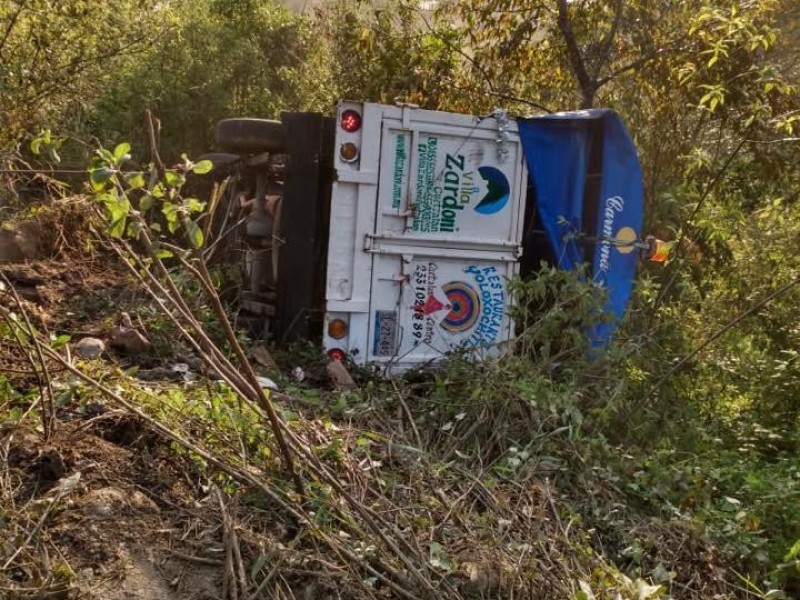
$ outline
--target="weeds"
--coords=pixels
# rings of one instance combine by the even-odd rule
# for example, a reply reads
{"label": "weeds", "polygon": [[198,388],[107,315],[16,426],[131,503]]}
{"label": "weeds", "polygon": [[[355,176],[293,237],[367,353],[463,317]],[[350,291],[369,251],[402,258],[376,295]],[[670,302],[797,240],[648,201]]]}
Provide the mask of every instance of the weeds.
{"label": "weeds", "polygon": [[[644,338],[623,336],[602,358],[591,353],[584,332],[598,319],[596,294],[578,277],[546,269],[533,282],[514,282],[520,330],[514,355],[477,364],[455,355],[437,371],[412,373],[394,382],[381,381],[370,371],[356,371],[362,387],[352,392],[328,391],[308,384],[321,377],[323,362],[309,347],[291,349],[274,360],[287,371],[299,366],[309,378],[287,384],[287,393],[268,397],[279,427],[275,429],[249,375],[237,372],[248,343],[231,328],[185,220],[196,215],[175,210],[175,236],[185,235],[191,247],[181,251],[173,238],[155,236],[138,247],[123,235],[139,217],[126,174],[107,157],[108,180],[130,195],[123,225],[103,242],[128,261],[130,276],[149,292],[151,306],[139,306],[141,316],[159,329],[164,340],[179,334],[212,377],[171,384],[145,383],[109,363],[76,361],[63,338],[49,336],[26,318],[26,304],[5,293],[1,306],[3,343],[22,353],[28,389],[6,376],[0,378],[4,414],[3,431],[17,432],[34,414],[62,428],[59,411],[75,412],[92,425],[133,418],[136,445],[167,444],[197,482],[203,501],[213,502],[215,523],[220,527],[227,597],[273,597],[288,590],[309,589],[309,574],[314,574],[316,595],[331,589],[355,598],[385,595],[410,598],[524,597],[531,598],[780,598],[777,586],[791,587],[798,563],[795,505],[785,500],[797,494],[796,431],[756,427],[744,410],[709,427],[697,405],[670,407],[672,382],[652,404],[643,391],[671,366],[651,363],[652,349]],[[10,571],[35,559],[49,516],[38,527],[32,504],[20,506],[14,492],[18,470],[0,477],[3,506],[12,507],[16,548],[0,546],[0,558]],[[39,580],[70,586],[69,565],[54,564]],[[301,495],[281,454],[278,431],[297,460],[295,474],[303,480]],[[114,410],[92,417],[89,408],[108,403]],[[178,179],[168,200],[181,208]],[[114,225],[123,216],[105,205]],[[14,435],[4,437],[6,453]]]}

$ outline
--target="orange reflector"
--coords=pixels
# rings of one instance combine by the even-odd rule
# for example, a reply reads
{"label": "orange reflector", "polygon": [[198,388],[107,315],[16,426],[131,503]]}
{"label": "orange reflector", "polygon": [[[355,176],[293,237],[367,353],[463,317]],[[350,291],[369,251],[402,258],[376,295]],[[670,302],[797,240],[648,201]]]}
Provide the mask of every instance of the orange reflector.
{"label": "orange reflector", "polygon": [[346,142],[341,145],[340,150],[340,156],[343,161],[348,162],[353,162],[358,159],[359,155],[358,148],[354,143],[350,142]]}
{"label": "orange reflector", "polygon": [[348,329],[348,325],[344,320],[340,319],[334,319],[329,322],[328,327],[328,334],[331,338],[339,340],[343,338],[347,335]]}
{"label": "orange reflector", "polygon": [[347,355],[343,350],[337,348],[329,350],[327,354],[330,359],[341,362],[345,362]]}
{"label": "orange reflector", "polygon": [[660,263],[666,262],[669,258],[674,242],[666,242],[658,239],[653,236],[649,236],[646,240],[648,244],[648,248],[645,254],[645,258],[651,262]]}

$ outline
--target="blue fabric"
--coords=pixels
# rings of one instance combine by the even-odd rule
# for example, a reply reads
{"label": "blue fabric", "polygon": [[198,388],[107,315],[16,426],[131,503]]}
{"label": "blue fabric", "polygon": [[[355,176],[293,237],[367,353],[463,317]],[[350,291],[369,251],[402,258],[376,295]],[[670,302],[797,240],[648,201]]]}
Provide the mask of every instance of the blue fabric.
{"label": "blue fabric", "polygon": [[[630,246],[620,246],[613,243],[626,235],[641,239],[644,196],[641,168],[636,150],[620,118],[610,110],[599,109],[549,115],[519,120],[520,136],[533,185],[536,191],[538,209],[548,237],[557,258],[559,268],[570,270],[587,261],[586,242],[580,243],[579,234],[586,232],[595,245],[591,276],[594,283],[607,289],[606,311],[616,317],[610,322],[596,327],[589,333],[594,345],[605,345],[616,328],[618,320],[624,315],[632,290],[638,262],[638,251]],[[584,225],[583,220],[586,180],[590,149],[590,125],[601,118],[604,128],[602,174],[596,223]]]}

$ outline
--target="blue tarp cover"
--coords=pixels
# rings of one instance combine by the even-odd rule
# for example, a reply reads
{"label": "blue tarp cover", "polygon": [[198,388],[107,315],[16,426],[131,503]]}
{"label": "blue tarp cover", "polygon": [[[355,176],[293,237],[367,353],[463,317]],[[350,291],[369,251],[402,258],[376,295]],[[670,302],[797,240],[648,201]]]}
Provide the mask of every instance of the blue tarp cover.
{"label": "blue tarp cover", "polygon": [[[618,318],[612,322],[598,326],[590,334],[595,345],[606,343],[616,327],[616,321],[623,316],[632,290],[638,262],[638,251],[630,242],[641,239],[644,194],[641,168],[636,150],[620,118],[611,110],[598,109],[555,114],[519,120],[520,136],[537,199],[539,213],[560,268],[570,270],[592,259],[592,281],[608,290],[607,310]],[[587,177],[590,160],[592,130],[597,131],[597,120],[602,120],[602,172],[596,210],[596,223],[584,224]]]}

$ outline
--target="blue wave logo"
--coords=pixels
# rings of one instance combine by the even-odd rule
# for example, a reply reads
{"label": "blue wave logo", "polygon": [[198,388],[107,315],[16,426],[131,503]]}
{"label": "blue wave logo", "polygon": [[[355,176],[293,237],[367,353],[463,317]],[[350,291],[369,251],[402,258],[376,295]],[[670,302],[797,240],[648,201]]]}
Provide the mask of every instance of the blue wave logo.
{"label": "blue wave logo", "polygon": [[481,214],[487,215],[491,215],[496,213],[503,209],[508,202],[510,197],[510,186],[505,174],[495,167],[487,166],[478,167],[478,172],[487,185],[487,193],[483,198],[475,207],[475,211]]}

